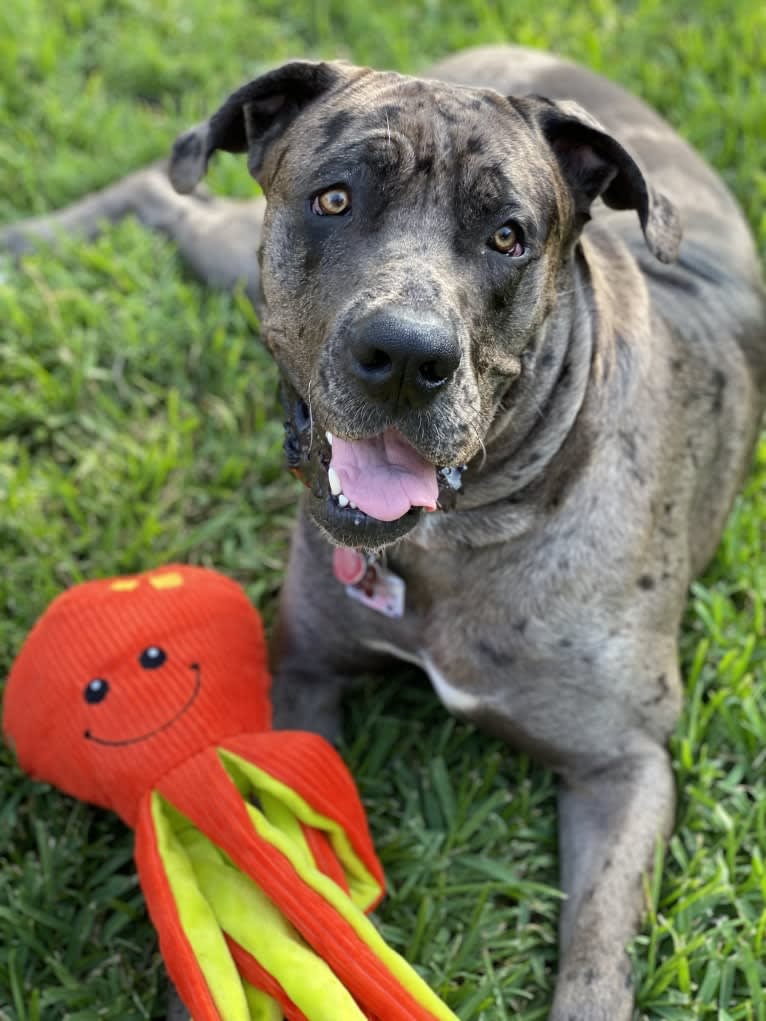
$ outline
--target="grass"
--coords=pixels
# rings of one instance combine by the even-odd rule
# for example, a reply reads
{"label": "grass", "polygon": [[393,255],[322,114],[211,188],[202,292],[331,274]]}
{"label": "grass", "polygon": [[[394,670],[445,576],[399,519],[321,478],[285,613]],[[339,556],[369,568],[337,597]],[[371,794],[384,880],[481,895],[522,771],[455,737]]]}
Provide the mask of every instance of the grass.
{"label": "grass", "polygon": [[[189,280],[170,246],[127,221],[88,246],[73,243],[0,266],[0,671],[4,674],[29,627],[55,593],[82,578],[141,569],[175,558],[217,566],[241,581],[271,621],[297,490],[283,469],[274,371],[256,341],[257,326],[242,296],[211,295]],[[462,45],[508,38],[570,54],[645,94],[708,156],[738,194],[766,256],[766,174],[762,157],[766,98],[766,8],[752,0],[687,4],[681,0],[497,3],[490,0],[420,0],[398,5],[222,0],[5,0],[0,13],[0,217],[5,221],[56,207],[165,152],[176,131],[197,120],[248,74],[290,55],[336,55],[409,70]],[[556,864],[554,784],[549,774],[445,715],[420,679],[404,673],[385,685],[368,680],[348,703],[344,749],[362,790],[392,889],[378,916],[383,932],[448,1000],[463,1021],[545,1019],[555,970]],[[680,643],[689,696],[672,744],[679,793],[678,828],[646,884],[648,920],[633,949],[640,1017],[766,1021],[766,841],[765,438],[714,565],[692,592]],[[0,753],[0,1014],[3,1021],[134,1021],[162,1016],[165,979],[132,867],[130,835],[113,819],[24,779],[5,750]],[[246,195],[251,183],[236,160],[221,160],[212,179],[217,189]]]}

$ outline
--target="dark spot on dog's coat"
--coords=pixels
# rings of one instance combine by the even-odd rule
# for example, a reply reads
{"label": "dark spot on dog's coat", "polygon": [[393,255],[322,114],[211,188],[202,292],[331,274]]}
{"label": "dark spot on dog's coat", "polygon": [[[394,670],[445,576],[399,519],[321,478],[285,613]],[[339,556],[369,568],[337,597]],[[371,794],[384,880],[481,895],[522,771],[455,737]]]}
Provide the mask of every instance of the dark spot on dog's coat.
{"label": "dark spot on dog's coat", "polygon": [[656,680],[656,684],[658,689],[657,694],[645,700],[642,704],[645,707],[647,707],[658,704],[666,698],[669,692],[669,686],[666,673],[661,673]]}
{"label": "dark spot on dog's coat", "polygon": [[654,589],[655,585],[655,580],[650,574],[643,574],[638,578],[637,583],[638,587],[646,591]]}
{"label": "dark spot on dog's coat", "polygon": [[497,291],[492,294],[492,307],[494,311],[499,312],[503,311],[508,306],[509,302],[507,295],[504,291]]}
{"label": "dark spot on dog's coat", "polygon": [[646,479],[638,461],[638,442],[634,433],[624,430],[620,430],[618,434],[621,445],[625,456],[628,462],[630,462],[629,473],[636,481],[641,486],[645,485]]}
{"label": "dark spot on dog's coat", "polygon": [[480,657],[489,660],[495,667],[502,668],[508,668],[513,662],[513,657],[503,649],[499,649],[487,641],[483,640],[478,642],[476,647]]}
{"label": "dark spot on dog's coat", "polygon": [[635,435],[625,430],[619,430],[619,438],[626,456],[631,461],[635,461],[637,454],[637,447]]}
{"label": "dark spot on dog's coat", "polygon": [[303,271],[306,277],[310,279],[321,260],[321,254],[319,249],[315,246],[309,244],[306,248],[303,254]]}
{"label": "dark spot on dog's coat", "polygon": [[727,382],[727,378],[725,373],[718,368],[713,371],[712,379],[714,390],[712,402],[712,410],[714,414],[720,414],[723,407],[723,395]]}
{"label": "dark spot on dog's coat", "polygon": [[352,114],[347,110],[340,110],[331,116],[324,125],[323,149],[335,142],[343,131],[349,126],[353,119]]}
{"label": "dark spot on dog's coat", "polygon": [[581,409],[570,432],[558,453],[548,465],[546,506],[550,509],[555,510],[561,506],[565,497],[578,478],[587,468],[590,463],[593,448],[592,427]]}

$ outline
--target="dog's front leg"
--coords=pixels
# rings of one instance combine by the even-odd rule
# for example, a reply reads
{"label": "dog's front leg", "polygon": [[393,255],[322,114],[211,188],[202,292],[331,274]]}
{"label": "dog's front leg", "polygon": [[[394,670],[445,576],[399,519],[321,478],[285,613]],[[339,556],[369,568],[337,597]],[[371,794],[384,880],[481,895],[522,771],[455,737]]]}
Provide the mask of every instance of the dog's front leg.
{"label": "dog's front leg", "polygon": [[374,665],[374,658],[360,641],[361,627],[357,625],[358,609],[345,597],[342,585],[334,579],[332,568],[332,548],[307,518],[301,514],[293,534],[287,574],[280,596],[279,617],[271,647],[273,675],[271,693],[274,729],[308,729],[334,742],[339,738],[341,717],[341,699],[344,688],[355,676]]}
{"label": "dog's front leg", "polygon": [[562,885],[567,897],[561,918],[559,975],[550,1021],[629,1021],[634,1002],[631,966],[625,948],[635,933],[644,907],[643,876],[651,868],[657,841],[668,837],[674,815],[675,789],[667,750],[644,736],[632,742],[627,739],[625,753],[618,759],[594,763],[588,768],[564,773],[559,798],[560,861]]}

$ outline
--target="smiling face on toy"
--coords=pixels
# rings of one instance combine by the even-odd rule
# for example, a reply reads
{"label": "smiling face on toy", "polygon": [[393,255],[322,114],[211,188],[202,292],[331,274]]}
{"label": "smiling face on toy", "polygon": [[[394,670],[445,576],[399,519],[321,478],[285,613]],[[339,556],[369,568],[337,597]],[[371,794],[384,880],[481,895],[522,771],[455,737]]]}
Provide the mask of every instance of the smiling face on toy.
{"label": "smiling face on toy", "polygon": [[37,778],[50,781],[74,796],[112,808],[131,823],[139,797],[168,769],[228,735],[269,727],[268,677],[261,623],[238,585],[219,574],[198,568],[171,567],[137,576],[84,583],[57,597],[36,625],[13,666],[5,696],[4,728],[24,768]]}
{"label": "smiling face on toy", "polygon": [[[137,714],[130,712],[140,683],[131,683],[131,677],[125,678],[122,684],[113,682],[101,677],[91,679],[83,690],[84,701],[91,706],[102,706],[102,710],[92,715],[98,726],[98,732],[89,728],[84,731],[84,739],[110,747],[124,747],[154,738],[173,725],[191,708],[201,690],[201,665],[195,662],[187,665],[190,694],[177,711],[165,719],[151,719],[154,714],[150,703],[139,715],[146,717],[146,728],[130,734],[126,733],[126,719]],[[137,656],[138,665],[145,670],[156,670],[167,667],[162,676],[156,677],[160,690],[164,687],[175,693],[180,686],[168,675],[174,666],[184,668],[184,664],[173,664],[169,662],[167,652],[158,645],[150,645]],[[151,693],[147,701],[151,703]]]}

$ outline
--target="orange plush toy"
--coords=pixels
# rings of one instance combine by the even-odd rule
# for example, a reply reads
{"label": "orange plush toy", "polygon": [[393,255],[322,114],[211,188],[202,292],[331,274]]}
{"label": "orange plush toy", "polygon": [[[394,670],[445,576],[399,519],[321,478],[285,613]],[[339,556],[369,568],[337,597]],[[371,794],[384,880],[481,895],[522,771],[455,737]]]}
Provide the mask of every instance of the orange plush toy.
{"label": "orange plush toy", "polygon": [[353,781],[333,747],[315,734],[270,731],[269,681],[261,621],[240,587],[222,575],[202,568],[171,566],[139,575],[81,584],[59,596],[34,627],[12,669],[5,695],[4,731],[25,770],[74,796],[116,811],[136,832],[135,856],[139,875],[169,973],[195,1021],[454,1021],[456,1017],[382,939],[365,915],[383,896],[383,878]]}

